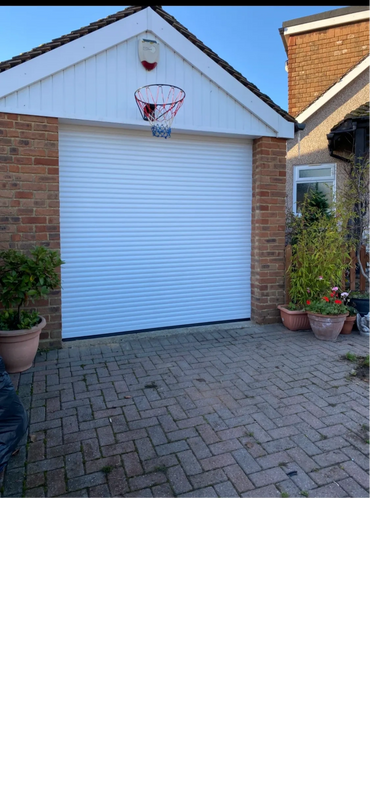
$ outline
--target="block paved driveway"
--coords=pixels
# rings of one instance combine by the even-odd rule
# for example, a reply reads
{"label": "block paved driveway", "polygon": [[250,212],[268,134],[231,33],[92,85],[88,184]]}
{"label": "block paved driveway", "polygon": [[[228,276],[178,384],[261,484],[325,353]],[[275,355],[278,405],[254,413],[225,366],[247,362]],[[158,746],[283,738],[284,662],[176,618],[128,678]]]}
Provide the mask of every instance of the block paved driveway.
{"label": "block paved driveway", "polygon": [[357,333],[339,337],[337,343],[318,342],[310,331],[291,333],[281,325],[259,326],[249,323],[238,325],[226,325],[126,336],[109,343],[105,340],[73,343],[69,346],[38,355],[33,369],[11,378],[30,416],[29,441],[21,446],[19,454],[12,458],[0,484],[3,497],[118,497],[191,498],[368,497],[368,383],[349,376],[354,364],[339,357],[349,352],[365,356],[368,351],[368,341]]}

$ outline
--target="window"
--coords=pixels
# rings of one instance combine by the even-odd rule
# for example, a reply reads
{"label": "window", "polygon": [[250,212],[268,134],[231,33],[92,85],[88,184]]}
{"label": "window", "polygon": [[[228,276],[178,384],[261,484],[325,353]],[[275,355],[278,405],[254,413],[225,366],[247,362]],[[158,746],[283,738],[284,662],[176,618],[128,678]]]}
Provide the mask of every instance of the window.
{"label": "window", "polygon": [[330,204],[332,203],[335,197],[335,165],[329,164],[305,166],[298,166],[294,167],[293,195],[293,212],[297,213],[306,193],[311,189],[317,189],[325,194]]}

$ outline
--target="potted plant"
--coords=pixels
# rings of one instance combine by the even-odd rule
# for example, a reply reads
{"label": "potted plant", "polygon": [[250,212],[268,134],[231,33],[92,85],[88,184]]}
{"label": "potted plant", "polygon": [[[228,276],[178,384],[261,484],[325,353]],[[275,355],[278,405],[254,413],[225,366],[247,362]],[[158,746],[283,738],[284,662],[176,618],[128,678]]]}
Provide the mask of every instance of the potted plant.
{"label": "potted plant", "polygon": [[289,304],[283,305],[278,305],[278,307],[283,325],[292,331],[302,330],[306,330],[310,329],[310,326],[306,311],[299,303],[290,302]]}
{"label": "potted plant", "polygon": [[369,312],[369,292],[359,292],[354,290],[351,300],[352,307],[354,308],[355,313],[359,313],[362,316],[366,316]]}
{"label": "potted plant", "polygon": [[[325,250],[325,242],[319,242],[319,234],[324,235],[333,228],[333,220],[326,196],[319,190],[311,190],[306,195],[300,207],[298,214],[288,213],[287,220],[287,238],[292,250],[290,264],[287,271],[289,284],[290,303],[278,306],[283,324],[290,330],[304,330],[311,329],[306,310],[306,301],[309,293],[313,291],[311,287],[314,274],[322,273],[321,280],[327,283],[327,279],[337,275],[338,269],[333,271],[330,259],[330,249]],[[321,258],[324,254],[324,267]],[[318,293],[322,287],[318,287]]]}
{"label": "potted plant", "polygon": [[327,341],[336,341],[344,325],[348,312],[343,302],[335,297],[334,290],[330,295],[330,297],[324,295],[321,299],[307,300],[308,312],[308,317],[312,331],[317,339]]}
{"label": "potted plant", "polygon": [[25,306],[28,301],[32,302],[47,295],[49,291],[57,288],[60,282],[56,271],[63,263],[57,251],[48,250],[44,247],[40,246],[35,248],[27,255],[14,249],[0,252],[0,354],[4,361],[7,372],[12,373],[25,371],[31,367],[39,344],[40,333],[47,321],[35,310]]}
{"label": "potted plant", "polygon": [[351,298],[349,292],[338,292],[337,297],[338,300],[341,300],[348,314],[345,321],[342,329],[340,333],[347,335],[351,333],[356,320],[357,314],[356,310],[351,303]]}

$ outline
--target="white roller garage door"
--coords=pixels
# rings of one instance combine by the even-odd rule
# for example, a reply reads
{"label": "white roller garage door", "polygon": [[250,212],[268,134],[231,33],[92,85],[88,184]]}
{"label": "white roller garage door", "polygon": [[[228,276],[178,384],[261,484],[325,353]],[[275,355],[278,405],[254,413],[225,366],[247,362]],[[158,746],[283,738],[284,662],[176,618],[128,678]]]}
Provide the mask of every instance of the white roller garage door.
{"label": "white roller garage door", "polygon": [[246,318],[250,317],[250,272],[252,145],[248,140],[175,134],[168,140],[154,138],[149,130],[144,132],[130,131],[115,128],[60,125],[60,197],[62,269],[62,338],[70,338]]}

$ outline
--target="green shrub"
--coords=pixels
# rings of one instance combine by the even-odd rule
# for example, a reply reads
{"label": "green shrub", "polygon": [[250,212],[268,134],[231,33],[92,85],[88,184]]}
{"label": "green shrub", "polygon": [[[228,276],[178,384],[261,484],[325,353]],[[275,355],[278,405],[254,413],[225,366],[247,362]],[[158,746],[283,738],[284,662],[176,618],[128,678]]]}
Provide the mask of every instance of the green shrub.
{"label": "green shrub", "polygon": [[58,252],[40,246],[33,249],[29,255],[23,253],[14,249],[0,251],[0,303],[4,310],[0,312],[0,330],[13,330],[29,328],[37,324],[40,316],[36,310],[23,308],[29,299],[32,302],[45,296],[60,285],[60,281],[56,271],[63,263]]}

